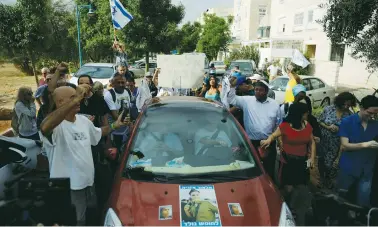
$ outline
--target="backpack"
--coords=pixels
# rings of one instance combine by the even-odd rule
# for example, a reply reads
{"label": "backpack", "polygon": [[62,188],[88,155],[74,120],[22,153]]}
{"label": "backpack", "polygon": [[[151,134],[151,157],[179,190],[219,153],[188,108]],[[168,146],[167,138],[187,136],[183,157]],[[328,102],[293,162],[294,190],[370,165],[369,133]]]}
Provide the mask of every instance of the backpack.
{"label": "backpack", "polygon": [[12,115],[11,126],[13,130],[16,134],[19,134],[19,120],[17,115],[15,109],[12,110]]}
{"label": "backpack", "polygon": [[[116,100],[116,94],[114,90],[115,89],[110,89],[109,92],[111,93],[113,101],[114,103]],[[124,89],[127,91],[130,98],[131,101],[132,96],[131,91],[127,88]]]}

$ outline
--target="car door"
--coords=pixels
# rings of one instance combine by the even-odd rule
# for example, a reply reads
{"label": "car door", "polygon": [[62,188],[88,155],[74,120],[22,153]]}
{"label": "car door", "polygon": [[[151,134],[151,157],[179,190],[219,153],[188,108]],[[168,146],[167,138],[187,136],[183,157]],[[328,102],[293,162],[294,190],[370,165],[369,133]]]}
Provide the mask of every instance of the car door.
{"label": "car door", "polygon": [[305,86],[306,90],[306,95],[310,98],[312,106],[313,104],[314,106],[314,101],[312,91],[311,83],[309,79],[304,79],[303,78],[302,83]]}
{"label": "car door", "polygon": [[324,99],[327,95],[326,89],[325,88],[325,84],[320,80],[316,78],[311,78],[310,80],[312,89],[311,92],[311,94],[314,100],[313,105],[315,107],[319,107],[322,103]]}

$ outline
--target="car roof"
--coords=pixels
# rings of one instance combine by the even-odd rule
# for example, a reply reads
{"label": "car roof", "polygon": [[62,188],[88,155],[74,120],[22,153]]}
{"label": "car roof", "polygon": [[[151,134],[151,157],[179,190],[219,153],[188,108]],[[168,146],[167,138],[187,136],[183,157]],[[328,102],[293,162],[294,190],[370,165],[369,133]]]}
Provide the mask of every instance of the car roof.
{"label": "car roof", "polygon": [[199,109],[199,106],[206,107],[210,107],[208,108],[214,107],[214,110],[219,110],[219,108],[223,108],[222,104],[218,102],[201,97],[187,96],[164,96],[162,97],[154,98],[152,103],[148,104],[148,108],[153,108],[154,106],[165,107],[180,107],[195,108]]}
{"label": "car roof", "polygon": [[87,63],[82,66],[88,66],[103,67],[113,67],[116,65],[112,63]]}
{"label": "car roof", "polygon": [[234,61],[233,61],[230,63],[235,62],[251,62],[253,60],[236,60]]}
{"label": "car roof", "polygon": [[[315,76],[301,75],[298,76],[302,79],[313,79],[311,78],[322,80],[322,79]],[[285,75],[283,76],[276,77],[278,78],[276,79],[281,78],[287,78],[288,80],[289,77]]]}

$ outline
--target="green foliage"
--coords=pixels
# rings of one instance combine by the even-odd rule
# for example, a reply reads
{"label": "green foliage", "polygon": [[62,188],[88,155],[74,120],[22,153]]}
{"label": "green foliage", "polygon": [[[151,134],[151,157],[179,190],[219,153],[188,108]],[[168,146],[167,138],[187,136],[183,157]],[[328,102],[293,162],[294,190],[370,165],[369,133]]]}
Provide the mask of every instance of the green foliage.
{"label": "green foliage", "polygon": [[37,72],[37,65],[41,58],[45,59],[50,58],[57,61],[69,61],[73,56],[77,57],[74,41],[68,36],[68,29],[70,25],[74,23],[74,17],[67,11],[66,7],[57,1],[53,3],[49,0],[18,0],[16,5],[10,6],[0,4],[0,49],[3,49],[1,55],[11,60],[19,69],[27,74],[32,74]]}
{"label": "green foliage", "polygon": [[203,27],[202,34],[197,45],[197,51],[202,52],[206,54],[209,60],[214,60],[217,56],[219,51],[226,51],[228,45],[231,41],[230,23],[229,22],[233,20],[226,21],[222,18],[217,16],[213,14],[205,14],[205,24]]}
{"label": "green foliage", "polygon": [[177,26],[183,18],[184,14],[184,9],[183,5],[176,6],[171,3],[171,0],[156,0],[152,1],[140,0],[133,0],[124,5],[133,16],[134,20],[129,23],[126,28],[122,30],[125,42],[127,45],[127,49],[132,52],[144,53],[147,61],[148,59],[149,52],[156,53],[168,53],[177,47],[180,40],[180,34]]}
{"label": "green foliage", "polygon": [[181,41],[178,46],[178,49],[180,53],[187,53],[195,51],[198,42],[200,38],[201,28],[201,27],[200,23],[196,22],[195,21],[192,25],[189,21],[188,23],[184,24],[181,29]]}
{"label": "green foliage", "polygon": [[253,46],[243,46],[241,49],[232,51],[229,56],[228,61],[241,60],[252,60],[258,65],[260,61],[260,53],[257,47]]}
{"label": "green foliage", "polygon": [[323,19],[320,21],[323,25],[324,31],[326,32],[332,43],[337,44],[342,43],[348,45],[352,48],[352,56],[367,63],[367,68],[371,71],[377,70],[378,66],[378,4],[377,0],[329,0],[327,4],[321,5],[322,8],[326,8],[327,12]]}

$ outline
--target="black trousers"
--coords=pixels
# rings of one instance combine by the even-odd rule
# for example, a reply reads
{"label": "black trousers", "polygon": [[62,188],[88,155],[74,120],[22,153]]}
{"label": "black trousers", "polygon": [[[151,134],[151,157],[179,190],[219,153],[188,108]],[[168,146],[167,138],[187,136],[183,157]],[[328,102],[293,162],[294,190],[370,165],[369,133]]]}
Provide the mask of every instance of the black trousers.
{"label": "black trousers", "polygon": [[[275,141],[271,143],[267,150],[268,154],[264,158],[260,157],[261,160],[263,164],[263,166],[265,170],[272,179],[274,182],[276,178],[275,168],[277,151],[276,153],[276,143]],[[260,146],[260,144],[261,140],[251,140],[251,142],[256,150],[259,156],[260,156],[258,149]]]}

